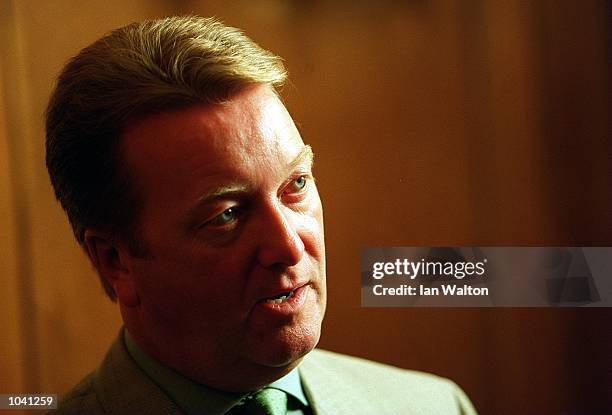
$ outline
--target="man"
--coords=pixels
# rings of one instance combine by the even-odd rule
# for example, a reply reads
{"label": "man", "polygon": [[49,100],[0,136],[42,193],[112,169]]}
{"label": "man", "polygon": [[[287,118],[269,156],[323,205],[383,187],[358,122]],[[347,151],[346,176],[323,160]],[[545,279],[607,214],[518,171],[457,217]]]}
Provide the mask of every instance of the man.
{"label": "man", "polygon": [[326,303],[325,260],[322,207],[312,174],[313,151],[303,140],[276,92],[287,76],[280,59],[256,45],[239,31],[208,18],[175,17],[135,24],[114,31],[82,51],[63,69],[47,110],[47,164],[56,195],[68,215],[76,237],[97,269],[108,296],[118,303],[125,326],[99,369],[83,380],[60,404],[60,413],[232,414],[247,413],[337,414],[472,413],[472,407],[459,388],[450,381],[314,349],[318,341]]}

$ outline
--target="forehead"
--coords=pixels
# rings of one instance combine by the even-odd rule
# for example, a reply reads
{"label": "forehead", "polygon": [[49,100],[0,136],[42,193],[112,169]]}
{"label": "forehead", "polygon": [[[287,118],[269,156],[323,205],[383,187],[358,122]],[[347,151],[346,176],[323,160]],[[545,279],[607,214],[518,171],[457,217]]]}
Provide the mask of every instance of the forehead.
{"label": "forehead", "polygon": [[155,115],[135,123],[127,128],[122,137],[121,152],[132,179],[136,181],[139,190],[160,192],[164,189],[186,197],[195,196],[189,192],[201,192],[206,187],[236,180],[256,180],[258,175],[263,176],[292,161],[303,150],[304,145],[296,128],[284,105],[268,86],[255,86],[240,92],[223,104],[199,105],[173,112]]}

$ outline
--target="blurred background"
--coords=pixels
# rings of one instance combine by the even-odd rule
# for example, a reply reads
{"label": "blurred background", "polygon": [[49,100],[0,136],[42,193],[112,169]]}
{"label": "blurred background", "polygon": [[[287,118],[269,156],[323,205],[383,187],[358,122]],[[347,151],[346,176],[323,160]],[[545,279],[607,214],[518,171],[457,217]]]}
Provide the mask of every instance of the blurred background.
{"label": "blurred background", "polygon": [[283,91],[288,108],[316,153],[315,172],[325,208],[328,267],[329,305],[320,347],[446,376],[461,384],[482,414],[604,414],[612,411],[612,309],[366,309],[360,307],[360,248],[379,246],[612,246],[611,6],[607,1],[544,0],[529,2],[514,0],[311,1],[303,0],[230,1],[140,0],[73,1],[0,0],[0,311],[0,393],[63,393],[98,364],[120,326],[119,313],[106,298],[90,265],[74,241],[67,220],[53,196],[44,164],[43,112],[56,76],[67,59],[109,30],[136,20],[175,14],[214,15],[243,30],[258,43],[285,58],[292,81]]}

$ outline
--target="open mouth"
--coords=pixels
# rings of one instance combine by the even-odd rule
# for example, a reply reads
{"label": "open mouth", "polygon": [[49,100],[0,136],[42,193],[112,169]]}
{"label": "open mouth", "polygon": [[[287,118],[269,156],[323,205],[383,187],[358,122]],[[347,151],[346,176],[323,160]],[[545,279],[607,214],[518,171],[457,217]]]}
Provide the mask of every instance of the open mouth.
{"label": "open mouth", "polygon": [[295,290],[289,292],[283,293],[278,296],[266,299],[265,302],[269,304],[280,304],[292,297],[294,296],[295,292]]}

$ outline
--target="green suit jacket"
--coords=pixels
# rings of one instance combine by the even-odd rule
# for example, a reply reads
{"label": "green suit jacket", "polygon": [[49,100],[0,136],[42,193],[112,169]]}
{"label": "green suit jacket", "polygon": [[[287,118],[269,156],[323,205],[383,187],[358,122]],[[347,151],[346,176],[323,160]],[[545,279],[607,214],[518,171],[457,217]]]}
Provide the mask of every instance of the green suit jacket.
{"label": "green suit jacket", "polygon": [[[356,358],[320,350],[315,350],[305,357],[299,368],[303,385],[315,415],[328,415],[335,414],[359,415],[406,414],[431,415],[475,414],[473,407],[459,387],[449,380],[418,372],[404,370]],[[60,401],[58,410],[51,413],[64,414],[139,414],[162,415],[183,414],[174,402],[145,375],[128,354],[123,341],[119,338],[113,344],[100,367],[84,379]]]}

